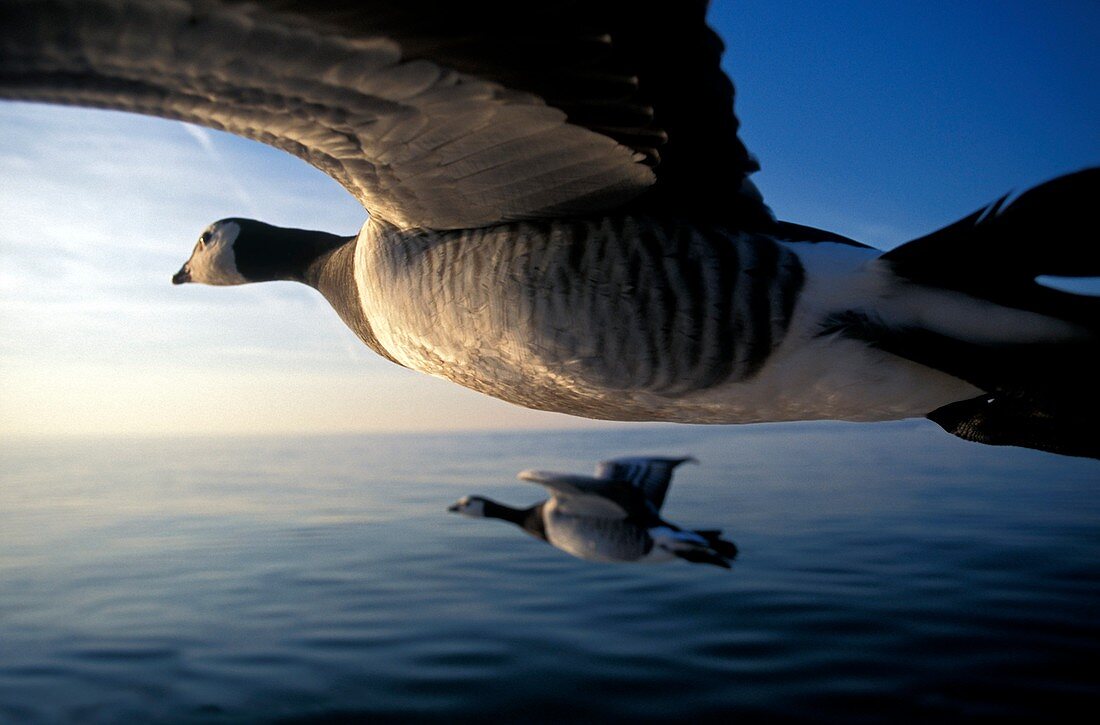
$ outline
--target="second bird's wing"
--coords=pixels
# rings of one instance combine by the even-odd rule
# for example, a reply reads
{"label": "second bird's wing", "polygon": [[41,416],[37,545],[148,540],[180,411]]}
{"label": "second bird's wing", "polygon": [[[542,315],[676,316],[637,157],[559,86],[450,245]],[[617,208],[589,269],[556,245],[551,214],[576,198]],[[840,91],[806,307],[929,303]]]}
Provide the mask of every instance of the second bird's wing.
{"label": "second bird's wing", "polygon": [[634,513],[629,485],[619,481],[611,481],[584,476],[534,470],[524,470],[517,475],[519,479],[537,483],[548,489],[557,501],[557,508],[564,513],[577,516],[600,518],[623,519]]}
{"label": "second bird's wing", "polygon": [[598,479],[612,481],[626,481],[641,491],[647,500],[653,507],[655,512],[659,512],[663,504],[675,468],[685,462],[696,462],[692,457],[632,457],[604,461],[597,464],[595,474]]}

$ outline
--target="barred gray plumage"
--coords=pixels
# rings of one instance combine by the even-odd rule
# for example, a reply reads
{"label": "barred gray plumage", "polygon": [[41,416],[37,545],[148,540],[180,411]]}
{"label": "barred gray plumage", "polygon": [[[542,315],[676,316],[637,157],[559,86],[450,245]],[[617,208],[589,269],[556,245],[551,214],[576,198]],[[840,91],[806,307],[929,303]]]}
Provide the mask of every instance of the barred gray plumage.
{"label": "barred gray plumage", "polygon": [[765,235],[736,234],[641,216],[622,215],[588,219],[532,221],[454,232],[420,231],[411,234],[377,223],[371,251],[363,250],[371,287],[360,291],[400,319],[405,333],[384,335],[382,344],[390,354],[417,369],[433,368],[448,377],[463,376],[461,361],[477,359],[479,369],[492,375],[493,358],[510,358],[495,382],[509,387],[509,378],[533,363],[570,383],[594,389],[678,396],[753,377],[784,337],[802,281],[802,270],[795,255]]}

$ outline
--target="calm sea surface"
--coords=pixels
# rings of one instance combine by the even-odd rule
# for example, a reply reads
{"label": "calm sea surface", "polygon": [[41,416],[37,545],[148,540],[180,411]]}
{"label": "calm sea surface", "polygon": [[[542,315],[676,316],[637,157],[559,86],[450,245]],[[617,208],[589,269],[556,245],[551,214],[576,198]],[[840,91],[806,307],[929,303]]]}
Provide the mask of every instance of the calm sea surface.
{"label": "calm sea surface", "polygon": [[[537,722],[581,714],[591,719],[773,719],[808,721],[951,720],[977,716],[1049,720],[1075,703],[1085,707],[1077,719],[1093,722],[1100,694],[1100,463],[1017,449],[986,448],[953,439],[927,423],[782,425],[734,428],[630,428],[619,431],[408,436],[3,442],[0,461],[0,721],[305,721],[347,716],[381,719],[474,720],[486,715]],[[722,527],[742,551],[732,571],[688,564],[616,565],[578,561],[504,523],[456,517],[445,508],[463,494],[478,493],[520,506],[540,501],[542,489],[513,479],[522,467],[588,472],[596,460],[616,455],[694,453],[703,465],[680,468],[665,506],[666,517],[688,527]]]}

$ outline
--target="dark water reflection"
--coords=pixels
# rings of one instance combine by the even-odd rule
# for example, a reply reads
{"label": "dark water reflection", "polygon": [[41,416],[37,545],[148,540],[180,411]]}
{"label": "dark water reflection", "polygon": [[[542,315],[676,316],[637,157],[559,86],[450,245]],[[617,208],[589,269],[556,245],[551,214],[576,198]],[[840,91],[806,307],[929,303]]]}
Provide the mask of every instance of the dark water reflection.
{"label": "dark water reflection", "polygon": [[[945,436],[928,423],[875,426],[822,425],[637,429],[624,432],[209,441],[83,441],[4,445],[0,494],[0,720],[295,720],[347,714],[439,719],[484,715],[554,719],[581,711],[593,717],[660,719],[737,715],[819,720],[1046,717],[1075,703],[1094,709],[1100,697],[1094,663],[1100,653],[1100,463],[1021,450],[974,447]],[[693,452],[705,465],[680,469],[663,513],[687,527],[721,523],[742,550],[731,573],[712,567],[603,565],[578,561],[502,525],[480,526],[446,513],[445,506],[473,489],[502,500],[535,503],[543,493],[512,476],[530,465],[562,470],[616,454]]]}

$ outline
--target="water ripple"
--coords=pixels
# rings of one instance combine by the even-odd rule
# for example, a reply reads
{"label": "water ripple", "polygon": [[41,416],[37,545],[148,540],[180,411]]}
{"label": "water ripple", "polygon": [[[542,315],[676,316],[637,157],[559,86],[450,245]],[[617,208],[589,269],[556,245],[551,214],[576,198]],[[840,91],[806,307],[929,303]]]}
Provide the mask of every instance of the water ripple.
{"label": "water ripple", "polygon": [[[327,721],[337,717],[408,721],[521,720],[780,720],[838,722],[1039,718],[1069,706],[1096,709],[1100,684],[1092,666],[1100,652],[1100,506],[1097,462],[954,446],[918,425],[863,427],[858,461],[829,426],[653,431],[297,441],[169,441],[108,447],[56,443],[48,452],[5,450],[0,458],[0,536],[0,721]],[[695,453],[706,464],[688,470],[669,496],[669,517],[695,526],[722,526],[742,550],[732,572],[675,563],[664,566],[609,566],[576,561],[504,524],[461,521],[443,511],[458,496],[495,485],[502,500],[531,502],[538,494],[510,480],[515,470],[533,465],[572,469],[580,458],[653,451],[674,444]],[[440,461],[431,479],[416,475],[424,461]]]}

